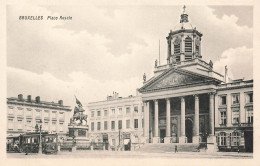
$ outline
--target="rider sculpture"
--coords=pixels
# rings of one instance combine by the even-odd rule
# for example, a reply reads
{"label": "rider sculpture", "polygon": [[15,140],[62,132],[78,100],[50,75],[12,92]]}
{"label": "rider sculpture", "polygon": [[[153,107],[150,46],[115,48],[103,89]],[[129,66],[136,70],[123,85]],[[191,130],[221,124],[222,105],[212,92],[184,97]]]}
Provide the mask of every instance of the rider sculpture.
{"label": "rider sculpture", "polygon": [[79,107],[75,106],[74,111],[74,112],[73,116],[70,120],[72,124],[74,122],[78,120],[81,122],[77,125],[82,125],[83,121],[85,121],[87,125],[87,115],[86,115],[82,113],[86,110],[84,110],[82,105],[80,101],[75,97],[76,98],[76,102],[78,106]]}

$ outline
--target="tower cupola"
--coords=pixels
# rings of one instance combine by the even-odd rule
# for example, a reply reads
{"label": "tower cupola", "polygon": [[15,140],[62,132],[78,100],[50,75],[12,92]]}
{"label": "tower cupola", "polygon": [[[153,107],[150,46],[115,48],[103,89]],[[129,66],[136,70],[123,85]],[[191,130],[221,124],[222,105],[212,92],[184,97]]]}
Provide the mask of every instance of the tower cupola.
{"label": "tower cupola", "polygon": [[181,15],[180,21],[174,28],[174,30],[171,30],[167,38],[168,48],[167,64],[179,64],[185,61],[189,61],[195,58],[201,58],[201,40],[202,34],[196,30],[196,27],[193,27],[191,23],[189,21],[188,15],[185,10],[186,6],[183,7],[183,12]]}

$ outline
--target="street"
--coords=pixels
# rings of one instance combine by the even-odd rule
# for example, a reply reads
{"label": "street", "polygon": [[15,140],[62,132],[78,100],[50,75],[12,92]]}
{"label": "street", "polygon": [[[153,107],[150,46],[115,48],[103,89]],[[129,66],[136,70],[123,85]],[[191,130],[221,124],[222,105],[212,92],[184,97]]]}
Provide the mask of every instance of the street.
{"label": "street", "polygon": [[133,158],[138,159],[161,158],[165,159],[180,158],[217,158],[238,159],[252,159],[253,157],[253,153],[247,153],[225,152],[217,152],[213,153],[199,152],[182,152],[174,153],[172,152],[158,153],[140,152],[134,151],[78,151],[74,152],[60,152],[57,154],[49,154],[45,155],[45,154],[41,155],[32,153],[27,155],[24,154],[26,153],[7,153],[7,158]]}

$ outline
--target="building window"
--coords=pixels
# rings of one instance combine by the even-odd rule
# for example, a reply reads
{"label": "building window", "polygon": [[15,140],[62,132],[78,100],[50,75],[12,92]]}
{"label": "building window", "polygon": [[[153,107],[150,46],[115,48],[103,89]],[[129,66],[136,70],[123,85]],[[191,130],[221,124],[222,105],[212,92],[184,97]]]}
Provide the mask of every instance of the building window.
{"label": "building window", "polygon": [[115,121],[111,121],[111,130],[115,130]]}
{"label": "building window", "polygon": [[52,124],[51,128],[52,126],[52,131],[56,131],[56,121],[54,121],[53,120]]}
{"label": "building window", "polygon": [[253,103],[253,93],[247,93],[246,96],[246,103]]}
{"label": "building window", "polygon": [[138,119],[134,119],[134,128],[138,128]]}
{"label": "building window", "polygon": [[221,146],[226,146],[226,133],[222,132],[220,134],[219,132],[218,141],[218,145]]}
{"label": "building window", "polygon": [[115,109],[113,109],[111,111],[113,116],[114,114],[115,116]]}
{"label": "building window", "polygon": [[119,108],[119,110],[118,114],[121,115],[122,115],[122,108]]}
{"label": "building window", "polygon": [[49,125],[49,122],[47,121],[45,121],[44,124],[44,130],[49,130],[49,126],[48,128]]}
{"label": "building window", "polygon": [[142,128],[144,128],[144,119],[142,119]]}
{"label": "building window", "polygon": [[173,46],[174,46],[174,54],[177,54],[181,52],[181,41],[180,43],[179,39],[176,39]]}
{"label": "building window", "polygon": [[61,121],[59,124],[60,129],[58,130],[63,131],[63,123]]}
{"label": "building window", "polygon": [[37,117],[41,117],[41,110],[36,110],[36,112],[35,116]]}
{"label": "building window", "polygon": [[135,106],[134,108],[134,112],[137,113],[138,113],[138,106]]}
{"label": "building window", "polygon": [[94,111],[91,111],[91,117],[94,117]]}
{"label": "building window", "polygon": [[32,116],[32,112],[31,109],[27,109],[26,114],[28,116]]}
{"label": "building window", "polygon": [[63,118],[63,120],[65,116],[64,112],[59,112],[60,119],[61,118]]}
{"label": "building window", "polygon": [[196,45],[196,53],[200,54],[199,53],[199,45]]}
{"label": "building window", "polygon": [[91,131],[94,131],[94,122],[91,122]]}
{"label": "building window", "polygon": [[101,127],[101,122],[97,122],[97,130],[100,131]]}
{"label": "building window", "polygon": [[52,117],[55,118],[56,118],[56,111],[53,111],[52,113]]}
{"label": "building window", "polygon": [[126,114],[130,114],[130,107],[126,107]]}
{"label": "building window", "polygon": [[240,136],[239,137],[239,132],[233,132],[232,135],[232,140],[231,145],[234,146],[239,146]]}
{"label": "building window", "polygon": [[233,111],[232,112],[232,123],[234,124],[238,124],[239,122],[239,110],[235,110]]}
{"label": "building window", "polygon": [[104,110],[104,116],[108,116],[108,111],[106,110]]}
{"label": "building window", "polygon": [[[27,120],[27,125],[31,125],[31,121],[32,120]],[[32,127],[33,126],[31,126],[31,127]]]}
{"label": "building window", "polygon": [[142,106],[142,112],[144,112],[144,106]]}
{"label": "building window", "polygon": [[97,111],[97,116],[101,116],[101,111]]}
{"label": "building window", "polygon": [[226,115],[226,111],[221,111],[220,114],[220,124],[225,125],[226,123],[227,118]]}
{"label": "building window", "polygon": [[246,113],[247,113],[247,123],[253,123],[253,109],[248,109]]}
{"label": "building window", "polygon": [[126,128],[129,129],[130,127],[130,120],[126,120]]}
{"label": "building window", "polygon": [[107,121],[104,121],[104,130],[107,130]]}
{"label": "building window", "polygon": [[118,120],[118,129],[122,129],[122,120]]}
{"label": "building window", "polygon": [[232,94],[232,104],[239,104],[239,94]]}
{"label": "building window", "polygon": [[8,110],[8,114],[14,114],[13,108],[9,108]]}
{"label": "building window", "polygon": [[226,105],[226,96],[220,96],[220,105]]}
{"label": "building window", "polygon": [[180,62],[180,55],[177,55],[176,58],[176,62]]}
{"label": "building window", "polygon": [[185,40],[185,51],[186,53],[189,52],[191,53],[192,51],[192,39],[190,37],[186,37]]}
{"label": "building window", "polygon": [[27,131],[31,131],[32,127],[31,125],[33,125],[31,123],[33,122],[30,120],[28,120],[27,119],[26,124]]}
{"label": "building window", "polygon": [[13,130],[14,126],[13,121],[13,119],[8,119],[8,130]]}

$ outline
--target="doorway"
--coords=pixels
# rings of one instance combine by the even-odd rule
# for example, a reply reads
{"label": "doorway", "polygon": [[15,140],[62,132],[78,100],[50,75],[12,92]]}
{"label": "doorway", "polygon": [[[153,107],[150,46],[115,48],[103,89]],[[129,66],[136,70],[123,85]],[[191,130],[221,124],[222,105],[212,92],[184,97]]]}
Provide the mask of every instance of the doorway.
{"label": "doorway", "polygon": [[108,134],[104,133],[106,134],[103,134],[103,144],[105,145],[105,149],[108,150]]}
{"label": "doorway", "polygon": [[161,129],[160,132],[160,143],[164,143],[164,138],[166,135],[166,130],[165,129]]}
{"label": "doorway", "polygon": [[186,119],[185,122],[185,131],[187,139],[187,143],[192,143],[193,129],[193,123],[191,119]]}
{"label": "doorway", "polygon": [[245,146],[245,151],[248,152],[253,152],[253,131],[246,131],[244,132]]}

